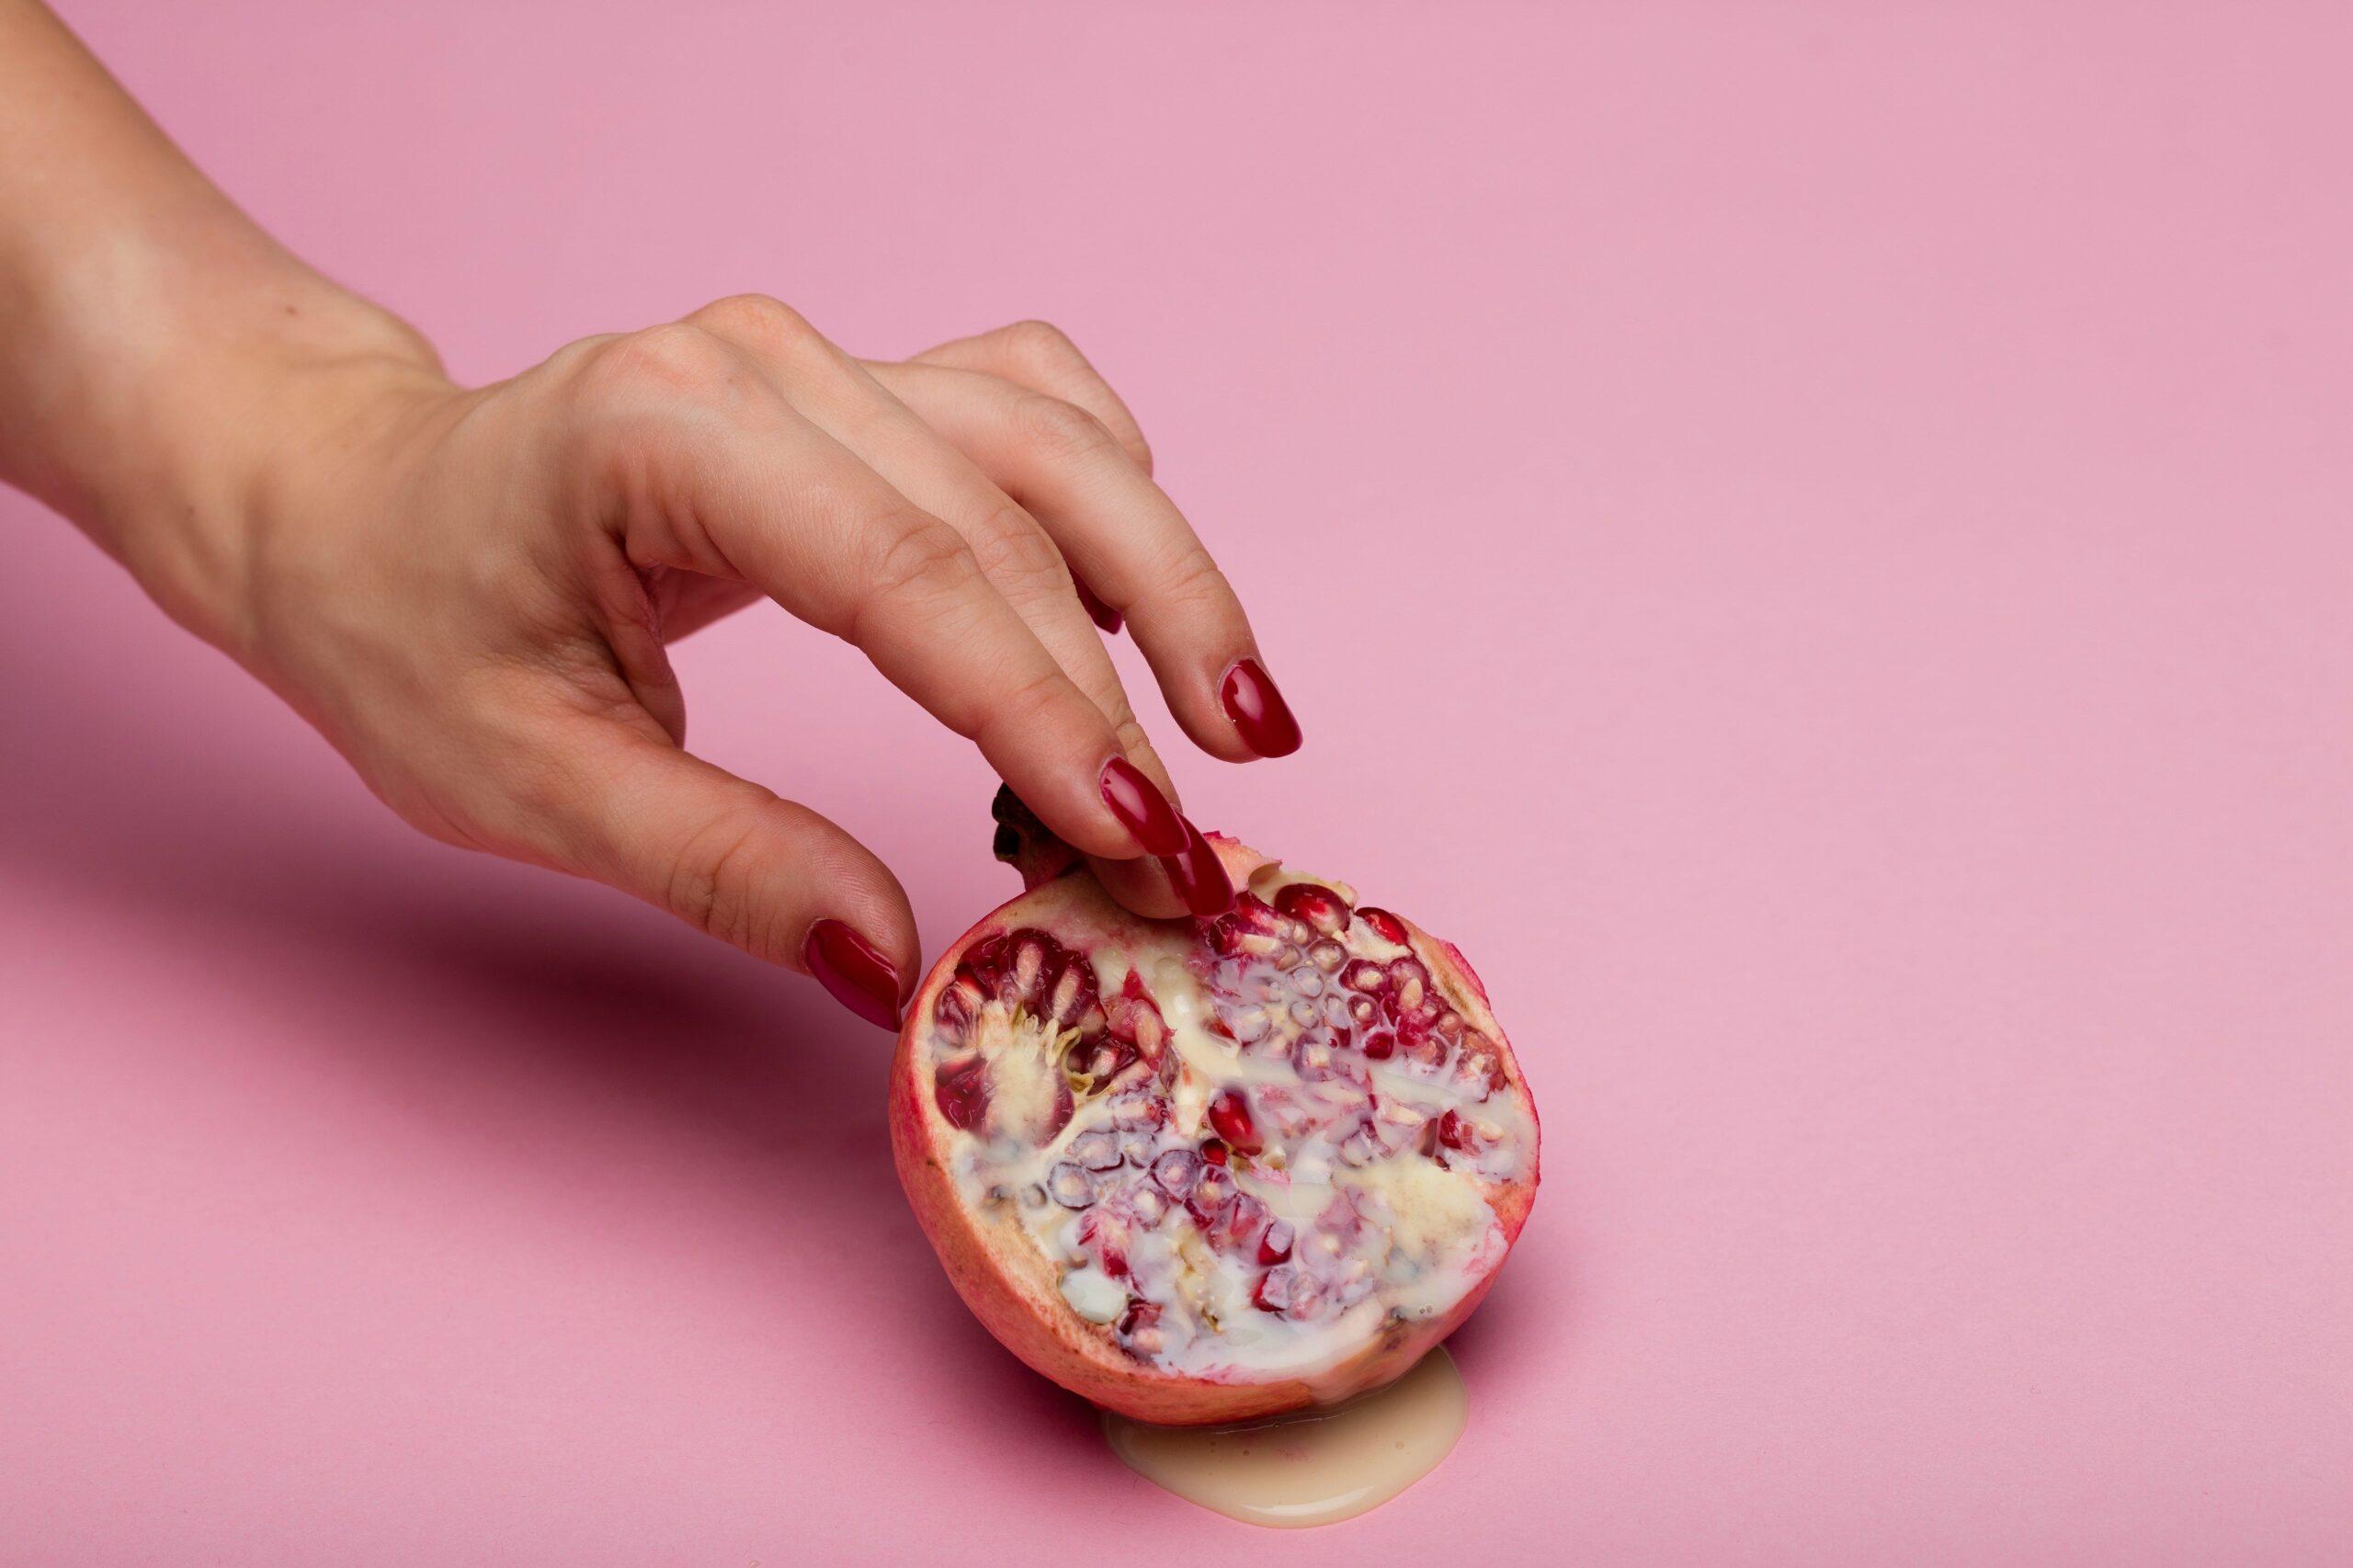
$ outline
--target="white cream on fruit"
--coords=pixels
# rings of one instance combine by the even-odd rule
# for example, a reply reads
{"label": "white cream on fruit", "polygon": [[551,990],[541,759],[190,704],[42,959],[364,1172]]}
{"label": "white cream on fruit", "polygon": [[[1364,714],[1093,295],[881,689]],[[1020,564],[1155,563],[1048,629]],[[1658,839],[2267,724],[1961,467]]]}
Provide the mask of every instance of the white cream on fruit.
{"label": "white cream on fruit", "polygon": [[1038,932],[1012,931],[966,992],[974,1000],[935,1039],[949,1171],[970,1209],[1011,1217],[1052,1270],[1070,1311],[1142,1362],[1175,1374],[1216,1381],[1312,1381],[1367,1348],[1392,1322],[1425,1322],[1450,1312],[1495,1266],[1508,1243],[1486,1191],[1532,1174],[1536,1130],[1523,1093],[1497,1066],[1499,1051],[1441,991],[1438,963],[1350,913],[1349,891],[1268,865],[1253,879],[1245,909],[1221,926],[1144,922],[1074,954]]}

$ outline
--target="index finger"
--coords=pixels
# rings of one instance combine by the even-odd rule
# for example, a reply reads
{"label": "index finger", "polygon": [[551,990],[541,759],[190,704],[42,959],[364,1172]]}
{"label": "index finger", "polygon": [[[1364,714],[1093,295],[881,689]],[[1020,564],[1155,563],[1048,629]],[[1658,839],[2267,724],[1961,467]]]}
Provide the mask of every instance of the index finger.
{"label": "index finger", "polygon": [[[1109,722],[989,581],[958,532],[908,500],[870,468],[772,394],[738,394],[710,407],[679,400],[677,366],[669,367],[654,397],[642,400],[624,391],[603,429],[625,431],[614,466],[636,468],[620,524],[630,562],[745,578],[801,619],[858,645],[884,676],[952,730],[973,740],[1000,776],[1066,841],[1092,855],[1127,858],[1148,852],[1136,828],[1115,814],[1103,789],[1106,767],[1123,754]],[[691,327],[623,351],[621,371],[629,353],[703,358],[734,352]],[[707,362],[691,381],[726,388],[725,367]]]}

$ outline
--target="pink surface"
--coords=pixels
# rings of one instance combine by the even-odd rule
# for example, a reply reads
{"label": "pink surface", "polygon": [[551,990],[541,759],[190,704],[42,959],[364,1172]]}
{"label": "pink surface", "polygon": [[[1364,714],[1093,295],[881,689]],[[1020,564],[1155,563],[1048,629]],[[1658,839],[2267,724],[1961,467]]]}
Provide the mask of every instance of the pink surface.
{"label": "pink surface", "polygon": [[[1246,771],[1176,756],[1194,812],[1426,919],[1477,959],[1544,1106],[1548,1183],[1518,1256],[1459,1347],[1473,1419],[1448,1466],[1369,1520],[1279,1541],[1189,1508],[1119,1469],[1081,1408],[1007,1359],[957,1304],[904,1208],[881,1134],[886,1042],[815,994],[601,890],[446,851],[407,835],[265,693],[166,627],[94,552],[21,498],[0,498],[14,571],[0,668],[0,1561],[51,1562],[1032,1562],[1102,1534],[1135,1566],[1276,1550],[1284,1562],[2345,1562],[2353,1528],[2353,121],[2342,82],[2353,26],[2316,6],[1626,7],[1563,19],[1520,8],[1103,8],[111,3],[68,10],[195,153],[295,246],[420,321],[470,376],[746,288],[779,293],[870,353],[1037,313],[1070,328],[1134,402],[1184,502],[1244,587],[1309,746]],[[901,870],[935,947],[1010,888],[986,857],[985,769],[873,678],[825,695],[854,656],[775,615],[748,615],[681,652],[704,749],[838,816]]]}

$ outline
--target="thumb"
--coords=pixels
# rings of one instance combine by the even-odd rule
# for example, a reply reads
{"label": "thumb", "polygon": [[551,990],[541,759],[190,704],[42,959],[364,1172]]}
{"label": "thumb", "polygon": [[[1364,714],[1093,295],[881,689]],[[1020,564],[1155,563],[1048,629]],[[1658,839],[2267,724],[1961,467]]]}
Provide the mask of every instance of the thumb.
{"label": "thumb", "polygon": [[845,1007],[880,1027],[894,1029],[918,971],[920,948],[907,895],[888,869],[853,836],[821,814],[681,751],[642,727],[585,717],[557,751],[568,774],[548,852],[561,867],[632,894],[764,960],[811,974]]}

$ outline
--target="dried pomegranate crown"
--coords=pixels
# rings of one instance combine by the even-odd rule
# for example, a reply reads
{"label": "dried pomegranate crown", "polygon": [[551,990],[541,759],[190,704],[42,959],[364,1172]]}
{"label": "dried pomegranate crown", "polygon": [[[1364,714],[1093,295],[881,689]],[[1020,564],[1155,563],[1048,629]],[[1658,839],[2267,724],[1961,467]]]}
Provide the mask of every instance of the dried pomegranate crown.
{"label": "dried pomegranate crown", "polygon": [[1459,952],[1383,909],[1358,908],[1348,887],[1300,875],[1221,835],[1211,835],[1241,892],[1233,910],[1213,919],[1142,920],[1115,904],[1079,861],[1006,791],[997,800],[997,854],[1021,867],[1030,889],[980,924],[938,961],[913,1006],[893,1067],[892,1124],[897,1164],[919,1218],[965,1301],[1000,1339],[1038,1370],[1097,1403],[1147,1421],[1218,1423],[1343,1397],[1398,1376],[1470,1313],[1524,1224],[1539,1177],[1536,1111],[1479,983]]}

